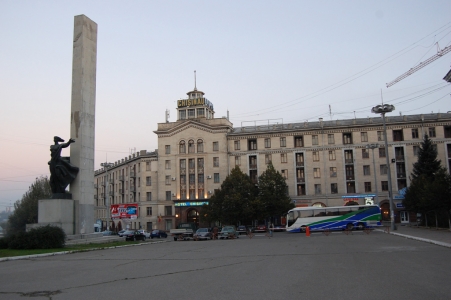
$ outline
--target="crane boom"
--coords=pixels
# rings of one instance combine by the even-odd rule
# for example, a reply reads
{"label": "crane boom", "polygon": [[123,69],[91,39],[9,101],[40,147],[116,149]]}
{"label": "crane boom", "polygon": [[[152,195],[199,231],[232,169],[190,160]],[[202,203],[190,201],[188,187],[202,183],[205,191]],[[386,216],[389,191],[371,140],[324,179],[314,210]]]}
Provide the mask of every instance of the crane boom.
{"label": "crane boom", "polygon": [[417,71],[429,64],[437,59],[450,52],[451,52],[451,46],[448,46],[437,52],[437,54],[422,62],[416,66],[412,68],[394,80],[386,84],[387,88],[393,85],[407,77]]}

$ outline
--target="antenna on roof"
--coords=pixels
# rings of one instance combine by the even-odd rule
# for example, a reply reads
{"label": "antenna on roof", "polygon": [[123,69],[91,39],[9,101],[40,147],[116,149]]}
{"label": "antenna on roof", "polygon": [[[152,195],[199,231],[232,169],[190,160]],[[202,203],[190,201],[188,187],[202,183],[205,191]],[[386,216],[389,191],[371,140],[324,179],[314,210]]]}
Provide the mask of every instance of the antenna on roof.
{"label": "antenna on roof", "polygon": [[197,90],[196,83],[196,70],[194,70],[194,75],[195,85],[194,90],[196,91]]}

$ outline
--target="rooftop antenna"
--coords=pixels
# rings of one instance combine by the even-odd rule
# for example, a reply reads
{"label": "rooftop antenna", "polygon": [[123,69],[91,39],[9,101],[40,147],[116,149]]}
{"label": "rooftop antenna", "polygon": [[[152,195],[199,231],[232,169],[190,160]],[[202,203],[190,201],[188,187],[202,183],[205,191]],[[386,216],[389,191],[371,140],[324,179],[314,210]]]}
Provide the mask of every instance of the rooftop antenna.
{"label": "rooftop antenna", "polygon": [[197,91],[196,80],[196,70],[194,70],[194,77],[195,85],[194,90]]}
{"label": "rooftop antenna", "polygon": [[331,106],[329,103],[329,111],[330,119],[332,120]]}
{"label": "rooftop antenna", "polygon": [[381,88],[381,100],[383,106],[383,93]]}

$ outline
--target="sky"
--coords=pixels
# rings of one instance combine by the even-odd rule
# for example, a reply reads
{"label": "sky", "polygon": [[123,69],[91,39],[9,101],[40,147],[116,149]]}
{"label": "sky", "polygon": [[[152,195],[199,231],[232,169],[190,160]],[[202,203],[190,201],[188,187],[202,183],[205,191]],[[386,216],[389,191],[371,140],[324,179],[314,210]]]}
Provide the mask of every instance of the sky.
{"label": "sky", "polygon": [[[447,0],[370,0],[366,1],[306,0],[189,1],[185,0],[161,1],[84,1],[0,0],[0,151],[0,212],[22,198],[38,176],[50,176],[47,162],[50,158],[49,148],[55,135],[67,140],[70,134],[72,55],[74,16],[84,14],[98,24],[95,135],[95,170],[99,169],[102,162],[114,162],[140,150],[154,151],[157,147],[156,124],[165,122],[165,111],[170,110],[169,122],[176,121],[176,102],[194,88],[194,70],[197,87],[214,106],[216,117],[228,116],[235,127],[263,124],[345,119],[378,116],[371,113],[371,108],[383,101],[397,107],[391,114],[416,114],[451,111],[450,102],[451,85],[442,79],[451,68],[451,53],[443,56],[389,88],[386,84],[436,54],[438,50],[451,46],[451,1]],[[67,147],[61,155],[68,156],[70,152]]]}

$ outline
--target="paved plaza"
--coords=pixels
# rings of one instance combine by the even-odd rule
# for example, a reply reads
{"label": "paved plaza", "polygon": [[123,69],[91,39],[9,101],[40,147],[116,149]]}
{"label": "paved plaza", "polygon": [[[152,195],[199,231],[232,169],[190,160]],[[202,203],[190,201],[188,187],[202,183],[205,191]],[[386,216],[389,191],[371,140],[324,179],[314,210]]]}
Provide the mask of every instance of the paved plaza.
{"label": "paved plaza", "polygon": [[[235,240],[195,241],[173,241],[169,238],[162,242],[153,241],[142,245],[25,259],[4,261],[0,262],[0,299],[23,299],[31,296],[35,299],[250,299],[423,299],[449,299],[451,294],[449,279],[451,275],[451,249],[448,247],[373,230],[369,235],[363,232],[354,232],[348,235],[341,232],[332,233],[327,236],[321,233],[315,233],[308,237],[302,234],[275,233],[272,239],[258,233],[252,240],[244,236]],[[449,237],[450,231],[442,231],[438,234]],[[399,228],[396,234],[402,234],[404,228]]]}

